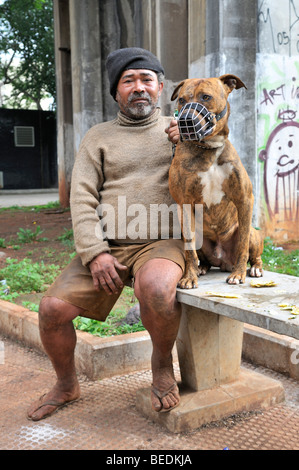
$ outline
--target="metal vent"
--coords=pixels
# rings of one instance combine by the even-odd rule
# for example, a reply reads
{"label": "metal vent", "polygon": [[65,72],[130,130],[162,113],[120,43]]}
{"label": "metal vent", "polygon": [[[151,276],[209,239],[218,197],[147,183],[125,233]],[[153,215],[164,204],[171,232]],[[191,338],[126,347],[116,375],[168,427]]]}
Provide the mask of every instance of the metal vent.
{"label": "metal vent", "polygon": [[33,147],[35,146],[35,142],[34,127],[20,126],[15,126],[14,129],[14,142],[16,147]]}

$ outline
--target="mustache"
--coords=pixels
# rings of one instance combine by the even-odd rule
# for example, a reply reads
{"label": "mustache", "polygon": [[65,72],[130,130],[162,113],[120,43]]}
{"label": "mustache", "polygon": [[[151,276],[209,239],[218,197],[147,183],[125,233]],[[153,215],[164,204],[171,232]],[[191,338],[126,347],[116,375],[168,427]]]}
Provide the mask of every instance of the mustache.
{"label": "mustache", "polygon": [[135,101],[135,100],[140,98],[145,99],[147,100],[149,104],[151,103],[151,99],[150,95],[146,92],[133,92],[128,98],[128,103],[130,104]]}

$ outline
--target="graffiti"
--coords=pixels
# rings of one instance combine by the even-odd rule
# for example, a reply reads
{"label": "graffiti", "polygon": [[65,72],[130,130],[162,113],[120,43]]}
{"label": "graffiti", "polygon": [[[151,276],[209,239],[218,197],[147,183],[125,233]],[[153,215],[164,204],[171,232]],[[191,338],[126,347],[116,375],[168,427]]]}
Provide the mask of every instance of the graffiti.
{"label": "graffiti", "polygon": [[299,53],[299,36],[298,32],[299,22],[299,5],[298,0],[291,0],[285,1],[284,10],[287,13],[285,22],[281,22],[281,11],[275,1],[270,2],[266,0],[262,0],[259,2],[258,15],[258,22],[261,32],[267,34],[267,44],[265,45],[263,38],[263,34],[259,34],[259,39],[258,46],[259,52],[267,46],[269,53],[287,53],[290,57]]}
{"label": "graffiti", "polygon": [[257,62],[258,74],[258,91],[257,95],[258,121],[257,139],[258,143],[258,158],[261,165],[261,186],[264,204],[263,210],[267,215],[269,222],[267,227],[271,236],[275,233],[284,239],[298,238],[299,206],[299,126],[298,117],[299,85],[297,77],[299,76],[299,62],[291,58],[277,55],[260,55]]}
{"label": "graffiti", "polygon": [[[280,218],[286,221],[299,220],[299,123],[294,121],[289,121],[285,120],[272,131],[267,142],[266,149],[262,150],[259,155],[259,159],[264,162],[264,178],[263,176],[265,198],[267,205],[269,215],[271,219],[278,214]],[[288,114],[295,115],[295,111],[290,111],[290,113],[284,112],[280,115],[284,116]]]}

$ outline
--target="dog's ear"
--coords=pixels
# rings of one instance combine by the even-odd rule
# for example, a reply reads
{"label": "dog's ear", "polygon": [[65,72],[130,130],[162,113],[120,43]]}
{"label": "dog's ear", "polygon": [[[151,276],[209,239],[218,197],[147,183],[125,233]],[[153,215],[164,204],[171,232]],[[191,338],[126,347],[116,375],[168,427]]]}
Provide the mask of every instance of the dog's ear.
{"label": "dog's ear", "polygon": [[171,97],[171,101],[175,100],[178,96],[179,91],[180,89],[183,85],[185,81],[184,79],[183,81],[182,81],[178,84],[173,92],[172,96]]}
{"label": "dog's ear", "polygon": [[226,74],[219,77],[219,78],[229,89],[229,94],[234,89],[238,89],[244,87],[246,90],[247,88],[245,84],[244,84],[240,78],[234,75],[230,74]]}

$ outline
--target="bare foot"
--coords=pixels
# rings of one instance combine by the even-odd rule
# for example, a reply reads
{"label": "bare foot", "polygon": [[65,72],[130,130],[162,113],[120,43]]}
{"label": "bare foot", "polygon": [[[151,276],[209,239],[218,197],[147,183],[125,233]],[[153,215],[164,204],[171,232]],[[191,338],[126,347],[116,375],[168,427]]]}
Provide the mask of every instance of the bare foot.
{"label": "bare foot", "polygon": [[153,369],[153,382],[151,392],[152,407],[154,411],[161,412],[169,411],[179,405],[180,401],[179,390],[175,380],[172,367],[161,369],[154,371]]}
{"label": "bare foot", "polygon": [[58,382],[57,383],[50,392],[42,396],[35,402],[31,405],[27,412],[27,418],[34,421],[38,421],[42,419],[46,418],[51,415],[55,412],[60,408],[80,398],[80,388],[78,382],[73,385],[68,391],[64,390],[60,386]]}

